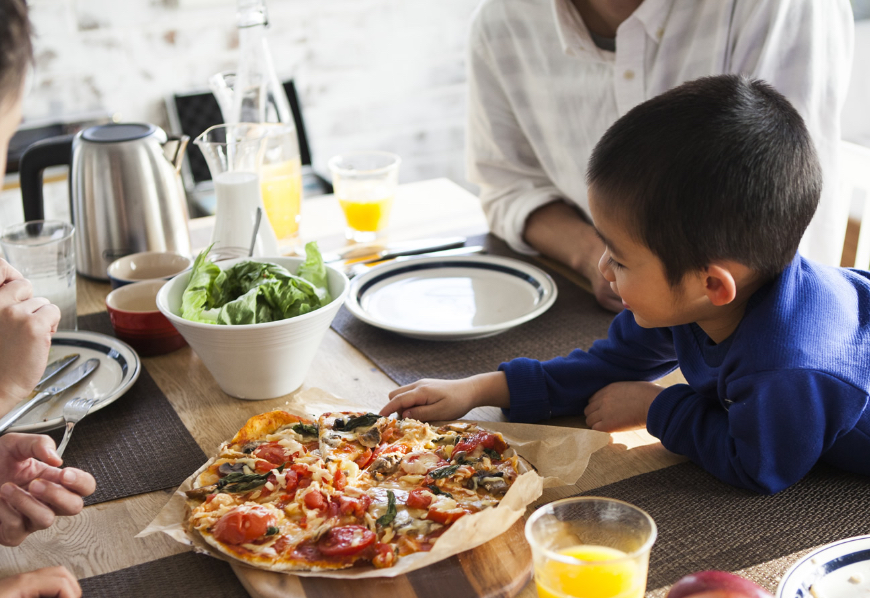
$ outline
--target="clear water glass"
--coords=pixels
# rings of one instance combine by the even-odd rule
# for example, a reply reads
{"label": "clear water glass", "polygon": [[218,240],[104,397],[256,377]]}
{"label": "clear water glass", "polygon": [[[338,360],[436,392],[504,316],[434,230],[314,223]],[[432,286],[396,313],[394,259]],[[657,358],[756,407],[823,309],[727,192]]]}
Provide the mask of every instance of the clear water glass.
{"label": "clear water glass", "polygon": [[60,330],[77,330],[76,297],[76,276],[75,255],[73,239],[74,227],[69,223],[61,221],[41,220],[12,225],[3,230],[0,240],[7,261],[32,283],[34,296],[47,298],[61,310]]}

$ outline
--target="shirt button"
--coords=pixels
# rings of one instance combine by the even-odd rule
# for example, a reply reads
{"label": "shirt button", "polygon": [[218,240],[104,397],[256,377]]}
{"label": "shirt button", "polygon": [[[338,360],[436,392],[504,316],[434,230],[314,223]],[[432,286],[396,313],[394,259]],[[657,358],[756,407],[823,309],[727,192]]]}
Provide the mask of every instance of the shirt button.
{"label": "shirt button", "polygon": [[664,33],[664,28],[659,28],[656,33],[657,33],[657,37],[660,41],[663,37]]}
{"label": "shirt button", "polygon": [[625,79],[630,81],[634,78],[635,74],[633,70],[629,69],[625,71],[623,75]]}

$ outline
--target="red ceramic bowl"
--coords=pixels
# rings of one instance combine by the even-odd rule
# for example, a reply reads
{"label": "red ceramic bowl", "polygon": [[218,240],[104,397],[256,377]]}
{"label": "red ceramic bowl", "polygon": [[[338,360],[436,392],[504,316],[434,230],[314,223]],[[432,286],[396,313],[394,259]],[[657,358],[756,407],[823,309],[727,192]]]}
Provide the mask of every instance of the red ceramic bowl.
{"label": "red ceramic bowl", "polygon": [[142,356],[152,356],[172,352],[188,344],[165,316],[158,309],[156,303],[157,292],[167,282],[163,280],[149,280],[121,286],[110,293],[106,299],[106,307],[116,336],[130,345]]}

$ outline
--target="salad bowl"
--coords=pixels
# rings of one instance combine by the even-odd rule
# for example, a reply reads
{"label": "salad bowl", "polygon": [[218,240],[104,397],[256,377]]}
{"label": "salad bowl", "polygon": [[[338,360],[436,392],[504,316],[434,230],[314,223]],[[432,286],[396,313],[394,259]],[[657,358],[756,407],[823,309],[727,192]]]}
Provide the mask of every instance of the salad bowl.
{"label": "salad bowl", "polygon": [[[182,317],[182,299],[194,270],[189,270],[175,277],[163,286],[157,296],[157,306],[198,355],[223,391],[232,396],[243,399],[269,399],[289,394],[301,386],[324,335],[345,299],[349,288],[349,281],[345,274],[327,264],[326,269],[326,281],[331,301],[312,311],[281,320],[260,323],[227,325],[188,320]],[[256,257],[221,261],[216,264],[221,270],[227,270],[240,263],[250,261],[277,264],[294,274],[305,259],[296,257]]]}

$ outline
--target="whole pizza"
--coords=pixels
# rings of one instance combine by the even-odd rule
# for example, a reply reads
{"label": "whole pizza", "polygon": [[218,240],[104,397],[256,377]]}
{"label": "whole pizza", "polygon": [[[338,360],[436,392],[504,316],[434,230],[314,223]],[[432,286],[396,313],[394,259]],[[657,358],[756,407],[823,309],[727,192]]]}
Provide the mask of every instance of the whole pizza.
{"label": "whole pizza", "polygon": [[390,567],[402,556],[430,549],[448,527],[463,516],[496,506],[518,476],[518,459],[501,435],[468,423],[454,423],[437,427],[412,419],[392,419],[369,413],[355,412],[323,413],[315,422],[280,410],[252,417],[233,439],[221,445],[218,456],[200,473],[188,494],[188,529],[222,552],[254,566],[275,570],[309,570],[338,569],[370,563],[379,568]]}

